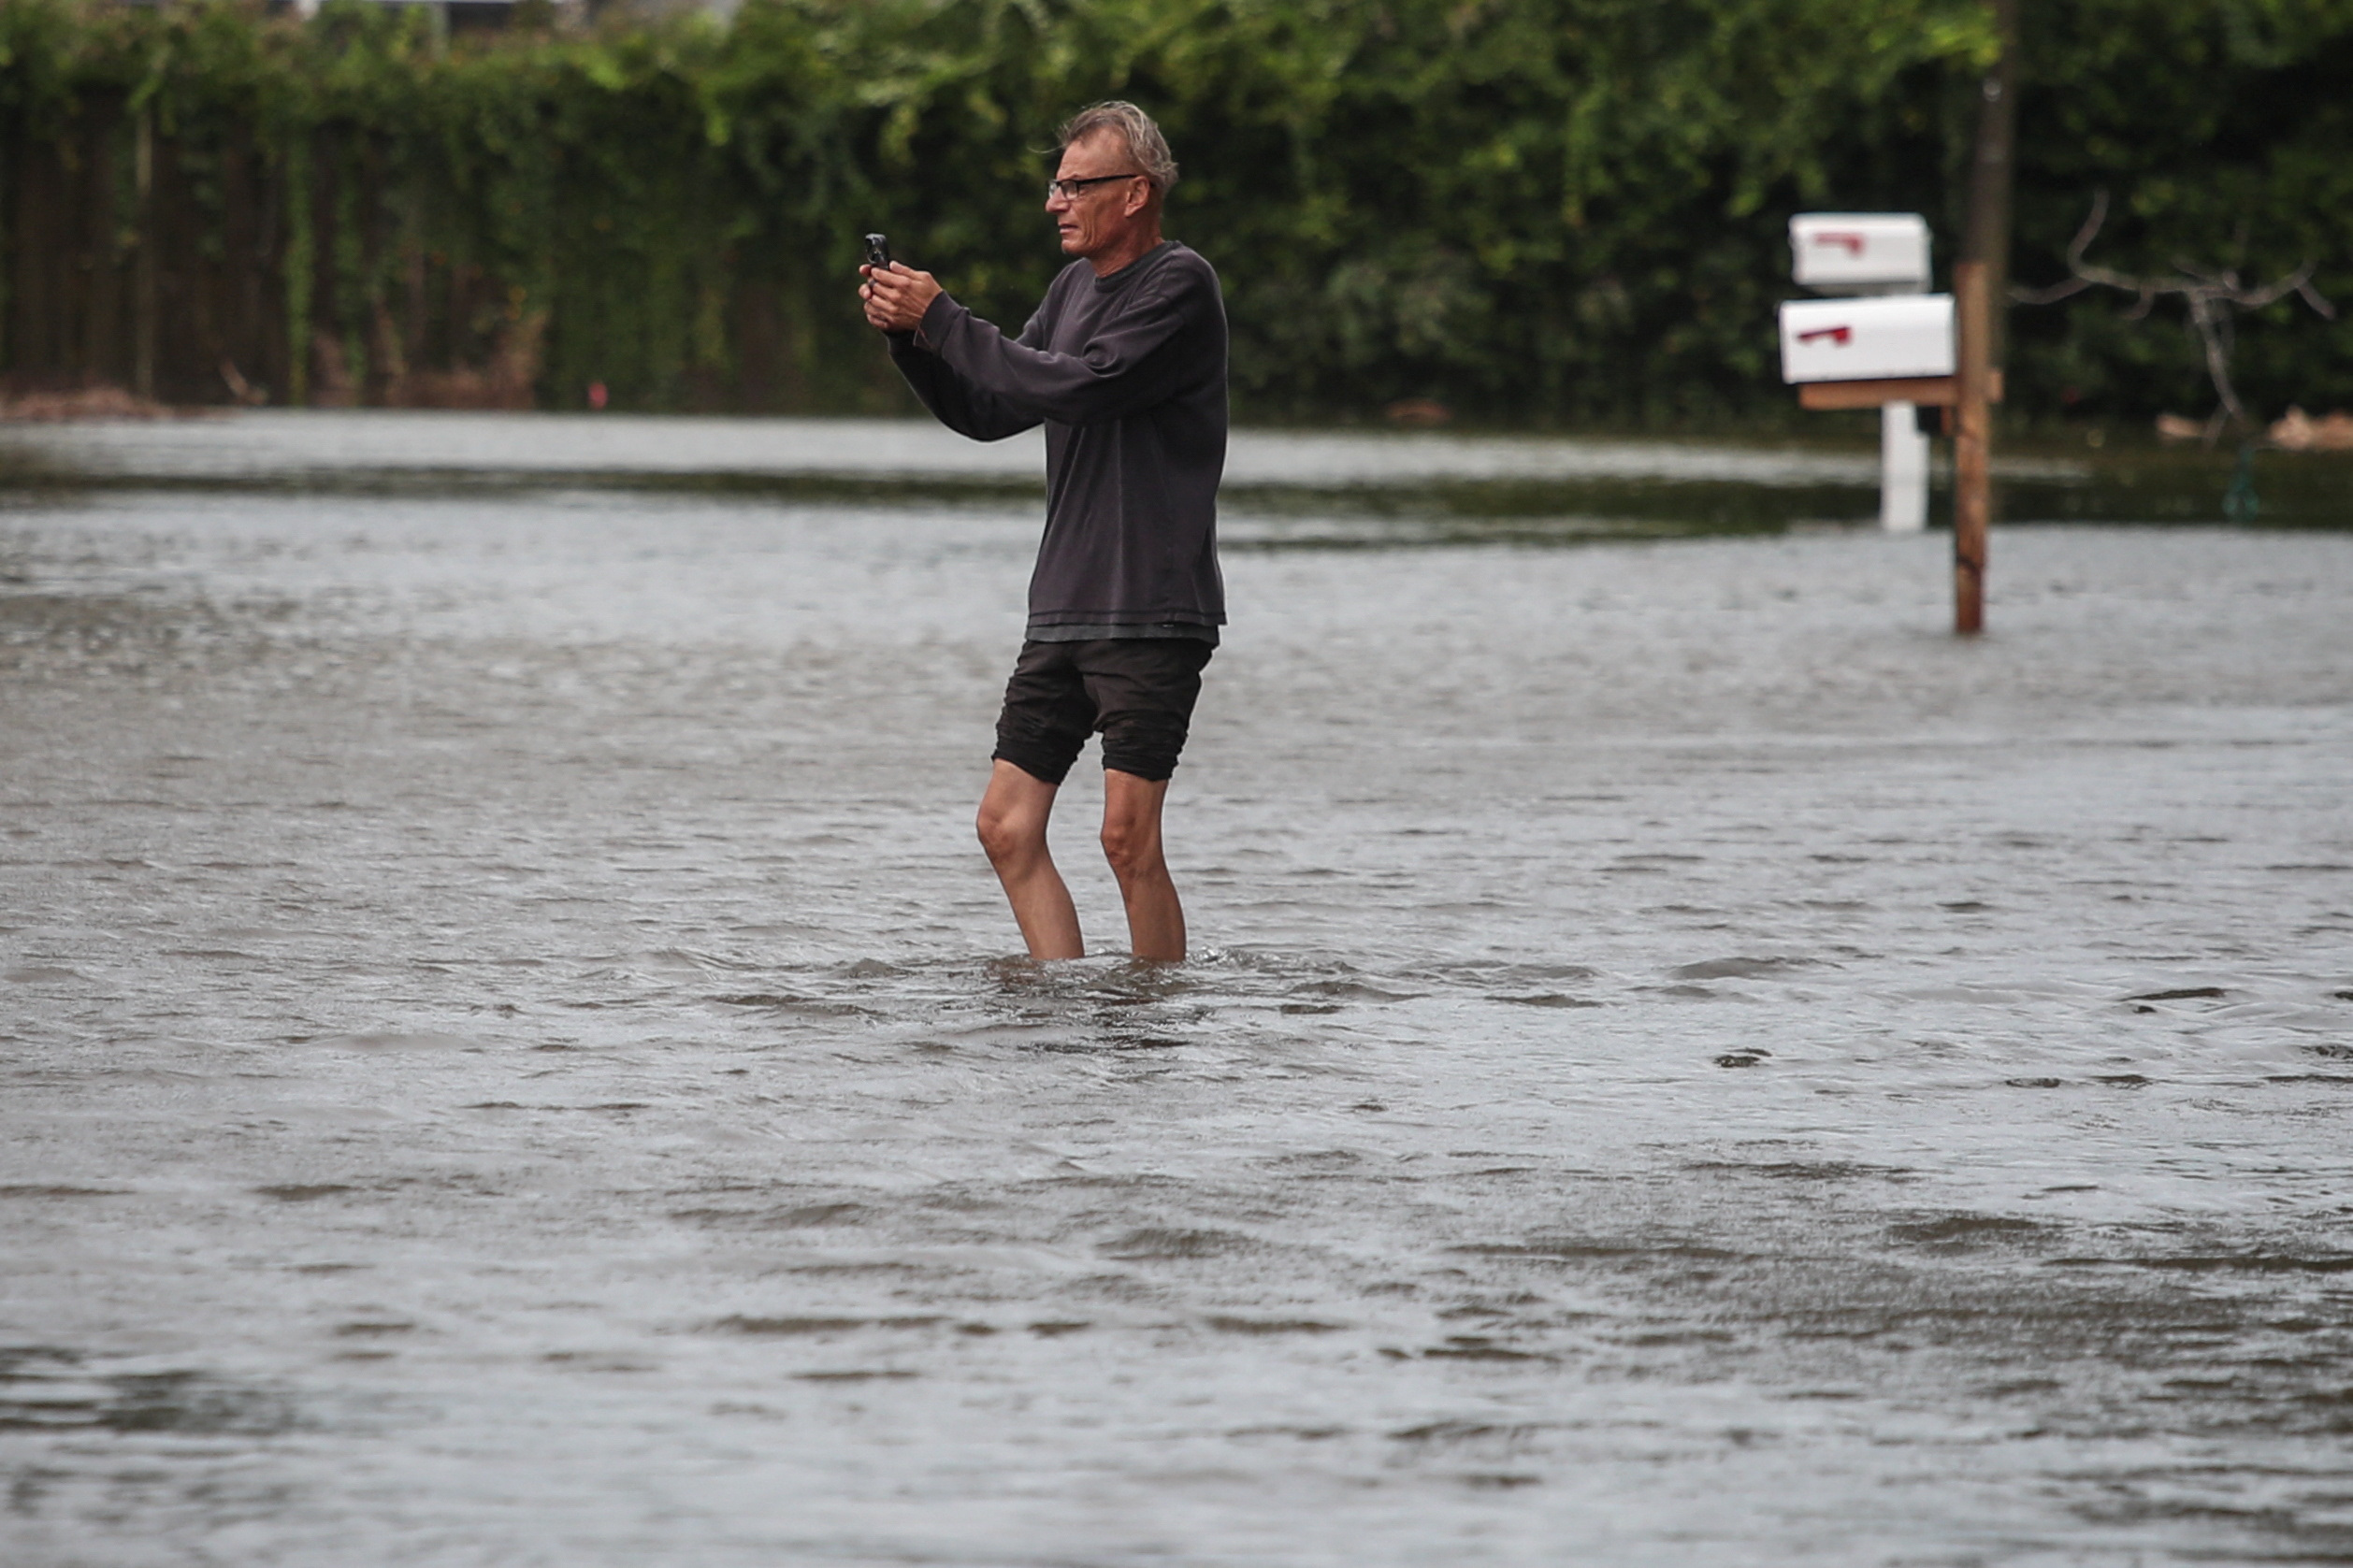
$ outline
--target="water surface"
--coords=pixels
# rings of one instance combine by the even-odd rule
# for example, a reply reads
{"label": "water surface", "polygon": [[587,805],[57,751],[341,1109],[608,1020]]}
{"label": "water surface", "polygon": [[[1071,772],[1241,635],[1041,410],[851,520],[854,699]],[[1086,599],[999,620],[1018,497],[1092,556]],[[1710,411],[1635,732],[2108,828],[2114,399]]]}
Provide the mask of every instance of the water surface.
{"label": "water surface", "polygon": [[[22,491],[0,517],[0,1555],[12,1564],[2129,1563],[2343,1561],[2353,1554],[2353,535],[2056,525],[1998,530],[1988,638],[1948,639],[1946,540],[1838,528],[1598,539],[1562,512],[1480,533],[1459,513],[1367,504],[1345,441],[1300,439],[1295,485],[1231,517],[1234,614],[1170,808],[1198,954],[1174,970],[1119,959],[1116,895],[1090,845],[1091,763],[1067,792],[1058,846],[1103,957],[1028,965],[969,831],[1037,525],[1028,493],[894,489],[951,452],[919,431],[752,426],[735,471],[876,482],[855,494],[671,485],[583,476],[592,420],[467,423],[484,468],[541,479],[371,490],[286,478],[319,443],[405,451],[371,416],[216,427],[294,449],[198,488],[169,480],[191,428],[58,437],[60,466],[115,442],[122,482]],[[1685,477],[1663,484],[1812,485],[1833,453],[1700,453]],[[1379,459],[1436,479],[1494,478],[1480,447],[1426,438]],[[1642,479],[1634,459],[1529,447],[1537,478]]]}

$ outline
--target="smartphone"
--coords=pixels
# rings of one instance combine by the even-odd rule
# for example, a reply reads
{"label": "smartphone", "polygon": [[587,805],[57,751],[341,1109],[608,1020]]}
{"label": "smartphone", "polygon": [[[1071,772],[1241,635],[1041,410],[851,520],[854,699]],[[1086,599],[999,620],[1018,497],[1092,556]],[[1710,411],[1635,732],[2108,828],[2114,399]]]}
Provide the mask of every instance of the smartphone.
{"label": "smartphone", "polygon": [[866,264],[877,271],[887,271],[891,264],[891,260],[887,237],[879,233],[869,233],[864,236]]}

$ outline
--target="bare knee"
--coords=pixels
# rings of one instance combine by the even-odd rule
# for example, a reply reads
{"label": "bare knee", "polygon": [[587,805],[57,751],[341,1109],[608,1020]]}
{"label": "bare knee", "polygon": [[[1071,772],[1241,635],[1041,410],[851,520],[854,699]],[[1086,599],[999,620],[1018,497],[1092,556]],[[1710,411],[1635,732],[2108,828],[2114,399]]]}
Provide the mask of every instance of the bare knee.
{"label": "bare knee", "polygon": [[1035,852],[1044,843],[1042,827],[1017,813],[995,809],[984,802],[975,823],[977,838],[992,864],[1001,865],[1016,862]]}
{"label": "bare knee", "polygon": [[1154,874],[1162,869],[1160,835],[1148,825],[1138,825],[1117,821],[1105,823],[1101,832],[1101,843],[1104,856],[1115,874],[1123,882],[1134,876]]}
{"label": "bare knee", "polygon": [[1003,873],[1018,873],[1039,861],[1047,863],[1047,832],[1058,785],[1025,772],[1018,766],[1000,758],[992,764],[991,781],[980,802],[975,820],[976,836],[992,863]]}

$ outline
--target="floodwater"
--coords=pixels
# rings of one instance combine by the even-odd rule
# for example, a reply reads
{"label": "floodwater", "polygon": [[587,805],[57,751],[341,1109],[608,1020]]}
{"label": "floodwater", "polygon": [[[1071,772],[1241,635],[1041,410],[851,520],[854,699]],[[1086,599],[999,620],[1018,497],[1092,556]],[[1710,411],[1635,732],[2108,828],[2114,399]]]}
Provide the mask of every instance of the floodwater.
{"label": "floodwater", "polygon": [[[1949,638],[1947,541],[1836,525],[1871,511],[1869,452],[1263,434],[1238,443],[1227,565],[1234,611],[1170,804],[1197,953],[1170,969],[1126,963],[1082,765],[1057,841],[1101,957],[1030,965],[969,833],[1038,521],[1028,451],[955,447],[918,425],[343,415],[10,432],[0,571],[0,1561],[18,1565],[1264,1564],[2142,1564],[2353,1561],[2353,531],[2038,524],[1996,532],[1988,637]],[[2041,516],[2127,514],[2147,484],[2049,454],[2012,492],[2074,496]],[[2343,467],[2296,480],[2323,513]]]}

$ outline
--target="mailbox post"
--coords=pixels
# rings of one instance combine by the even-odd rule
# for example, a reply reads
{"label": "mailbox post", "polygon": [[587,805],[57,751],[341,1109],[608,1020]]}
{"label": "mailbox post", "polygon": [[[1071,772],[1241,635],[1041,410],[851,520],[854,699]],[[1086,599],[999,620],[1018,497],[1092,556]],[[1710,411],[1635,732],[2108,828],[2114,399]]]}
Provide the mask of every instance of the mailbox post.
{"label": "mailbox post", "polygon": [[1952,299],[1930,294],[1930,238],[1925,220],[1914,214],[1799,214],[1789,223],[1794,281],[1813,291],[1847,295],[1841,299],[1789,302],[1781,310],[1784,381],[1800,386],[1801,404],[1811,409],[1880,407],[1882,421],[1882,526],[1891,532],[1919,531],[1926,526],[1928,478],[1928,441],[1917,429],[1917,405],[1953,402],[1948,386],[1955,374]]}

